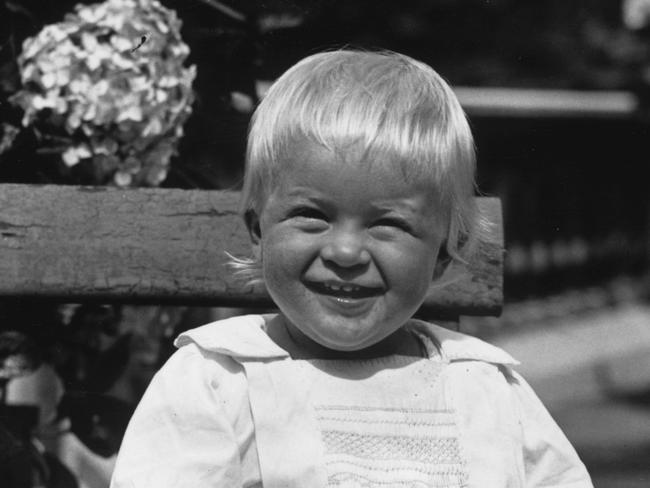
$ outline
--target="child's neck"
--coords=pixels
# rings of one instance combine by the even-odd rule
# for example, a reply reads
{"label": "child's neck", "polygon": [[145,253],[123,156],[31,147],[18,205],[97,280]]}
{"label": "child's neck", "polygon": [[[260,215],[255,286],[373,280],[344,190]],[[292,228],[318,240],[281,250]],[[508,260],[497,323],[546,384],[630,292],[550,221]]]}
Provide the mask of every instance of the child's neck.
{"label": "child's neck", "polygon": [[425,357],[426,353],[420,340],[412,333],[403,327],[399,329],[383,340],[364,349],[351,351],[340,351],[331,349],[321,345],[312,340],[295,327],[291,326],[281,314],[266,317],[266,331],[269,336],[279,347],[288,352],[292,359],[329,359],[348,360],[371,359],[396,355],[419,357]]}

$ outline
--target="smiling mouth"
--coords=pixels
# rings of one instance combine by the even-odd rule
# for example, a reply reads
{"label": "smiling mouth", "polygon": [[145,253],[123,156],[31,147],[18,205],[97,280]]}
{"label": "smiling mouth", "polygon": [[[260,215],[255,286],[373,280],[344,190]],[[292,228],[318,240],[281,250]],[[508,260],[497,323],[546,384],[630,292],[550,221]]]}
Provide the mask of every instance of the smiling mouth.
{"label": "smiling mouth", "polygon": [[344,299],[362,299],[377,296],[384,292],[382,287],[369,287],[347,283],[317,282],[306,282],[307,286],[313,291],[320,294],[327,295],[337,298]]}

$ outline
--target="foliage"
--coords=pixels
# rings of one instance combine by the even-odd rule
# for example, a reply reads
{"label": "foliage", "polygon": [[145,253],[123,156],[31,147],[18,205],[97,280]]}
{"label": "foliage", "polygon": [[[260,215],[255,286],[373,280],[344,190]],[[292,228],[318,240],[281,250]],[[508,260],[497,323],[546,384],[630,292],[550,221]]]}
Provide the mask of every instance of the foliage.
{"label": "foliage", "polygon": [[164,7],[156,0],[108,0],[102,4],[80,5],[61,22],[45,26],[36,36],[26,39],[18,59],[22,88],[11,100],[24,110],[22,125],[36,129],[44,148],[61,153],[62,160],[68,168],[81,164],[92,165],[89,182],[100,184],[113,183],[119,186],[157,186],[165,179],[171,158],[183,133],[183,124],[190,114],[193,99],[192,84],[196,74],[195,66],[183,67],[190,50],[180,37],[181,23],[174,12]]}

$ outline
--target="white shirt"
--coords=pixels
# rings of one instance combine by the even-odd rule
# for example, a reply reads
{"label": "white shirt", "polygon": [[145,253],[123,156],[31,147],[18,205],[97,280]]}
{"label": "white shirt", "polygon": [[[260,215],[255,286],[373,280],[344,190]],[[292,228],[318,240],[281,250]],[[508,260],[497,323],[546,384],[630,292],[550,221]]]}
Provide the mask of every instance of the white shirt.
{"label": "white shirt", "polygon": [[212,323],[182,334],[175,342],[179,349],[155,376],[131,420],[120,449],[111,487],[310,487],[344,486],[355,487],[479,487],[483,488],[548,487],[579,488],[593,486],[577,454],[528,385],[511,367],[518,363],[504,351],[477,339],[416,320],[409,326],[426,342],[429,358],[399,356],[357,361],[294,360],[265,334],[263,316],[249,315]]}

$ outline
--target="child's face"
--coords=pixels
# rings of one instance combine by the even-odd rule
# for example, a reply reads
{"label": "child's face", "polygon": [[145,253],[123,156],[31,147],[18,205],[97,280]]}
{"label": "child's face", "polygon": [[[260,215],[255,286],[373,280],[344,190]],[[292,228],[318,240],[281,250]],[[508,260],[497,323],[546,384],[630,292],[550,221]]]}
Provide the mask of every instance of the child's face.
{"label": "child's face", "polygon": [[261,256],[267,289],[285,317],[288,327],[297,329],[308,339],[335,351],[356,351],[378,343],[399,329],[421,305],[432,279],[445,228],[439,206],[431,189],[405,181],[397,163],[389,167],[390,160],[363,161],[361,151],[353,147],[336,153],[309,141],[301,140],[292,146],[292,152],[283,163],[284,169],[259,216],[260,238],[254,238],[254,249]]}

